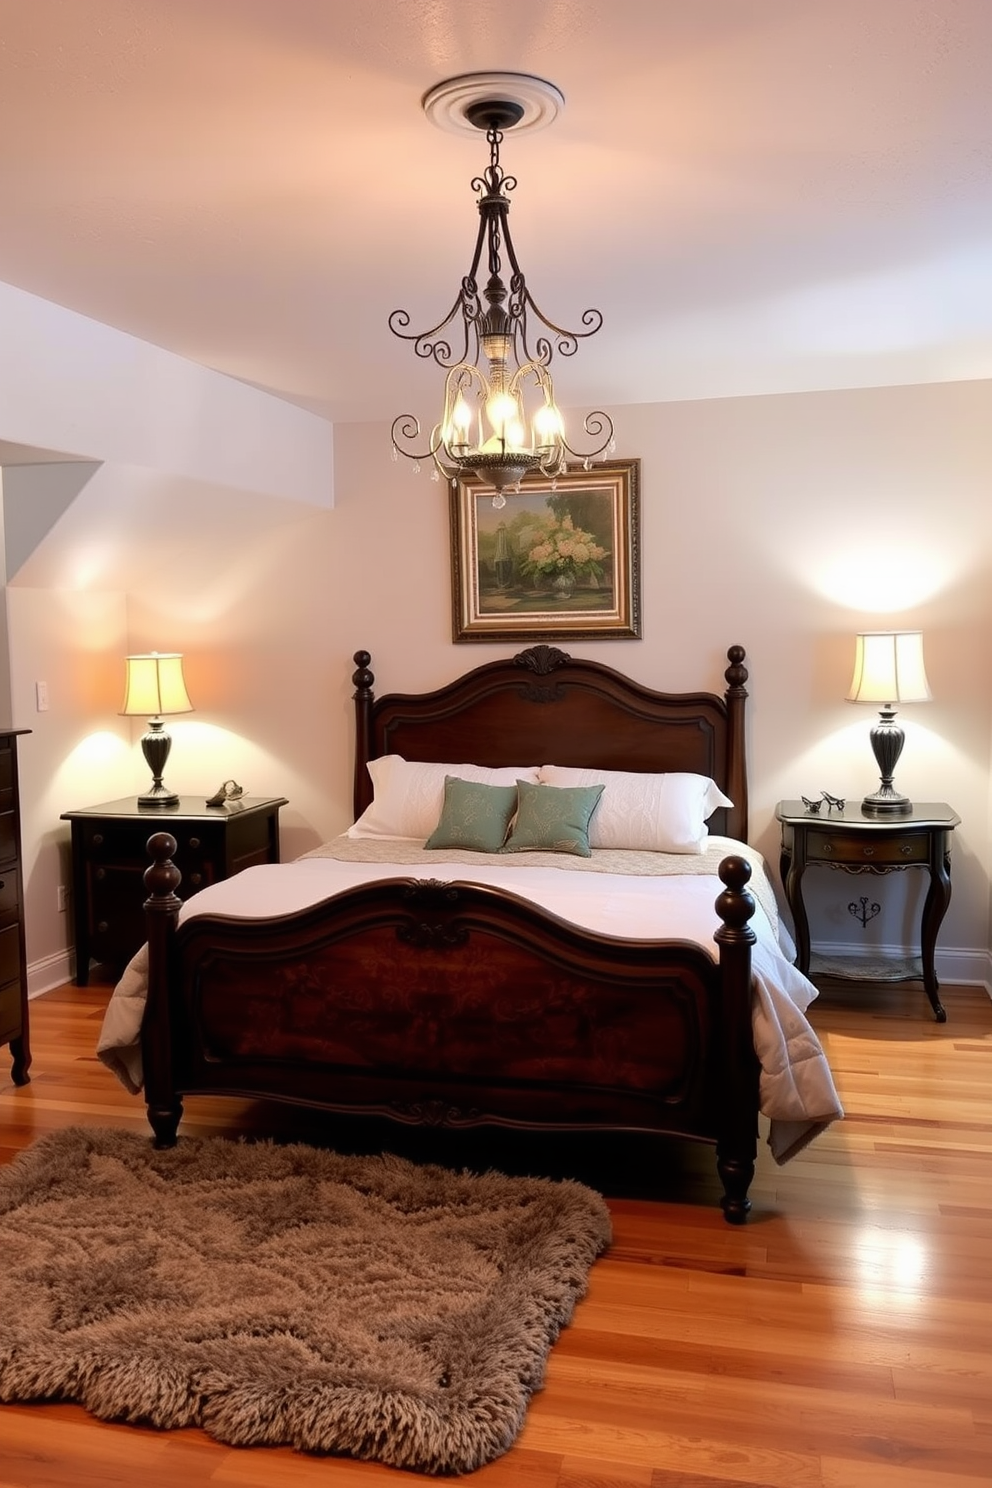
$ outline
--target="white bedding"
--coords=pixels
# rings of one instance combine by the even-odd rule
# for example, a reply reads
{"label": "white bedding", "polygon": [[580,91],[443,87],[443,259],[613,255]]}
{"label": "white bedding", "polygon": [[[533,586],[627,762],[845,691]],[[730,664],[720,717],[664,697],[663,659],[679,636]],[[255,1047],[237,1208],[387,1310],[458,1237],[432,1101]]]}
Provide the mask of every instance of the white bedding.
{"label": "white bedding", "polygon": [[[562,854],[518,854],[513,860],[463,851],[428,852],[409,841],[358,842],[341,837],[290,864],[256,866],[201,891],[184,903],[179,920],[207,913],[249,918],[288,914],[371,879],[412,876],[477,882],[516,892],[562,918],[598,932],[627,939],[689,939],[718,955],[713,936],[721,923],[713,905],[723,886],[716,874],[719,861],[731,852],[745,856],[752,865],[756,910],[751,923],[758,937],[752,956],[755,992],[752,1010],[755,1045],[761,1065],[761,1110],[770,1120],[769,1145],[776,1162],[784,1163],[843,1113],[825,1055],[804,1013],[817,994],[814,986],[788,960],[780,947],[775,898],[761,858],[754,849],[725,838],[711,838],[703,855],[595,851],[589,860]],[[143,948],[128,966],[108,1006],[98,1045],[98,1056],[133,1093],[141,1088],[140,1028],[146,990],[147,953]]]}

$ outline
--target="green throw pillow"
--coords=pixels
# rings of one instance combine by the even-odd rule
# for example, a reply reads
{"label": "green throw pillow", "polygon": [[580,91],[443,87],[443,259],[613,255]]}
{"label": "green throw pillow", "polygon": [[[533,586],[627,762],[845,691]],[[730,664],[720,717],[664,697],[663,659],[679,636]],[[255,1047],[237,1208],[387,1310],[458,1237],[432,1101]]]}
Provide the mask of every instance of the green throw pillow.
{"label": "green throw pillow", "polygon": [[495,853],[503,846],[509,825],[517,806],[517,789],[513,786],[493,786],[446,776],[442,812],[437,826],[424,845],[426,849],[460,848],[483,852]]}
{"label": "green throw pillow", "polygon": [[569,853],[586,857],[591,855],[588,832],[589,823],[604,789],[603,785],[561,788],[517,781],[517,814],[510,836],[501,850],[505,852],[542,851]]}

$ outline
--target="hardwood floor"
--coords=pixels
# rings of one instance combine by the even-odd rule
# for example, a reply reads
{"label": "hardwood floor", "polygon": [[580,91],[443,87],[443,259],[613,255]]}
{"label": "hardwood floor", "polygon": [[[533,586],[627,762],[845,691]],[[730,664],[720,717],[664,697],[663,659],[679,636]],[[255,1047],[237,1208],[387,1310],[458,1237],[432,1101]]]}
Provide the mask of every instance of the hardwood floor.
{"label": "hardwood floor", "polygon": [[[597,1182],[612,1202],[615,1243],[594,1268],[589,1292],[553,1350],[545,1389],[535,1396],[516,1447],[471,1478],[483,1488],[889,1488],[987,1488],[992,1480],[992,1002],[980,988],[943,988],[948,1023],[936,1025],[921,990],[915,985],[861,987],[828,983],[813,1011],[849,1115],[781,1170],[762,1146],[749,1226],[731,1229],[720,1216],[709,1148],[673,1149],[664,1183],[655,1179],[656,1148],[627,1163],[605,1148],[585,1153],[579,1176]],[[230,1450],[197,1431],[166,1433],[100,1423],[74,1405],[0,1406],[0,1488],[96,1488],[139,1483],[142,1488],[298,1488],[330,1482],[337,1488],[367,1488],[410,1481],[410,1475],[369,1464],[303,1457],[288,1449]],[[62,988],[32,1002],[33,1082],[20,1090],[11,1085],[7,1050],[0,1050],[0,1162],[49,1130],[76,1123],[144,1128],[144,1105],[124,1092],[93,1054],[108,987]],[[313,1134],[313,1118],[234,1101],[190,1099],[184,1130],[199,1133],[266,1129]],[[533,1143],[503,1162],[537,1169]]]}

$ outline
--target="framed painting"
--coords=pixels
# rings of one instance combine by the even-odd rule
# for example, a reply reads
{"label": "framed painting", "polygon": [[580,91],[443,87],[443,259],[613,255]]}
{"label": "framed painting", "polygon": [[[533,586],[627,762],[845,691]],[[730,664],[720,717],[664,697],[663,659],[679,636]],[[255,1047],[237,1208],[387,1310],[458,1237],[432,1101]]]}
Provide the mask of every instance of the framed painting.
{"label": "framed painting", "polygon": [[526,477],[517,489],[505,491],[505,504],[494,506],[495,490],[476,477],[459,479],[451,494],[453,638],[456,642],[567,639],[640,639],[639,460],[624,460],[570,469],[556,477]]}

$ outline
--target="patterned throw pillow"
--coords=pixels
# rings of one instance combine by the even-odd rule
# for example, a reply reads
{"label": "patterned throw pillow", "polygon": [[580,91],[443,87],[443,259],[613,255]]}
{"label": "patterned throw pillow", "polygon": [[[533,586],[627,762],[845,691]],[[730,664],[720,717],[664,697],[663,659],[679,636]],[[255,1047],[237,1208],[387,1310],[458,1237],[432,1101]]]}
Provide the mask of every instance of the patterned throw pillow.
{"label": "patterned throw pillow", "polygon": [[495,854],[504,844],[512,817],[517,807],[517,786],[493,786],[449,776],[445,779],[443,807],[438,825],[424,844],[426,849],[461,848]]}
{"label": "patterned throw pillow", "polygon": [[588,831],[590,820],[603,792],[603,785],[563,788],[517,781],[517,814],[508,839],[501,850],[506,853],[532,851],[563,852],[585,857],[591,856]]}

